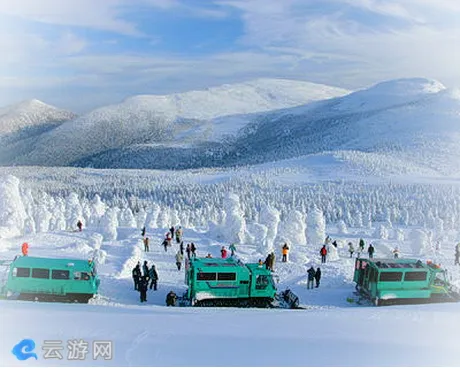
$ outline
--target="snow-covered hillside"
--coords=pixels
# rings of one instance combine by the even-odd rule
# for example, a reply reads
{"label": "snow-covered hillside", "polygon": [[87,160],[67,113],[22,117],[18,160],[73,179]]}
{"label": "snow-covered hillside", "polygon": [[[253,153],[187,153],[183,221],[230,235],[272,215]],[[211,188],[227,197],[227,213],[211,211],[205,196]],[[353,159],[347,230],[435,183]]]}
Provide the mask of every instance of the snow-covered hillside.
{"label": "snow-covered hillside", "polygon": [[[328,152],[346,159],[360,172],[378,171],[373,174],[387,175],[417,173],[421,175],[458,177],[460,173],[460,150],[457,143],[460,137],[460,94],[455,90],[447,90],[438,82],[425,79],[404,79],[381,83],[371,88],[353,93],[346,96],[313,103],[303,106],[259,114],[243,116],[244,126],[236,135],[220,143],[203,142],[201,146],[175,145],[137,145],[117,150],[110,150],[76,162],[78,166],[89,166],[101,168],[138,168],[177,169],[258,164],[293,158],[301,158],[306,155],[323,155]],[[225,118],[222,123],[237,123],[241,117]]]}
{"label": "snow-covered hillside", "polygon": [[46,104],[38,100],[30,100],[3,108],[0,109],[0,135],[2,135],[15,132],[24,128],[35,127],[44,124],[55,124],[64,122],[72,119],[76,117],[74,113],[56,108]]}
{"label": "snow-covered hillside", "polygon": [[33,149],[19,151],[12,161],[16,164],[57,165],[68,165],[96,154],[110,150],[122,149],[140,144],[169,145],[176,146],[183,143],[195,145],[210,139],[216,139],[230,131],[236,131],[247,123],[245,119],[239,121],[239,126],[234,126],[234,119],[226,124],[213,124],[212,119],[229,115],[254,113],[301,105],[309,102],[343,95],[349,92],[345,90],[306,82],[283,80],[260,79],[255,81],[212,88],[204,91],[194,91],[163,96],[136,96],[128,99],[117,105],[100,108],[63,125],[39,137]]}

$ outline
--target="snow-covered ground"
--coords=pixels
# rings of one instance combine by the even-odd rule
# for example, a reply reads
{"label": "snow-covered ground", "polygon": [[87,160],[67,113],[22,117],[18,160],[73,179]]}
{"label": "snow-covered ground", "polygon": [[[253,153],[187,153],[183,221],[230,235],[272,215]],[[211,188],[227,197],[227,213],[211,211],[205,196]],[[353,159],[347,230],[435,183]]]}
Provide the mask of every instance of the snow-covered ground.
{"label": "snow-covered ground", "polygon": [[[167,253],[160,245],[167,228],[146,228],[151,242],[149,254],[143,251],[140,229],[119,226],[117,240],[107,241],[102,238],[98,227],[85,228],[83,232],[57,231],[5,239],[0,242],[0,259],[10,259],[19,252],[23,241],[30,243],[30,256],[78,258],[87,259],[97,248],[99,255],[100,295],[86,305],[5,301],[0,302],[2,325],[0,340],[2,365],[73,365],[156,366],[336,366],[424,366],[459,365],[456,332],[460,326],[460,305],[454,304],[380,307],[350,303],[346,298],[356,298],[352,281],[353,260],[348,257],[345,244],[350,240],[356,244],[360,236],[375,244],[378,257],[389,257],[394,246],[398,245],[404,257],[414,254],[410,241],[381,241],[374,238],[373,229],[348,229],[348,235],[340,235],[337,228],[330,226],[327,230],[331,237],[339,241],[339,259],[320,265],[318,247],[294,245],[288,263],[275,262],[280,289],[291,288],[300,298],[305,310],[273,310],[222,308],[173,308],[165,306],[165,296],[171,290],[181,293],[186,290],[183,271],[177,271],[173,254],[179,249],[176,243]],[[42,348],[44,340],[61,340],[65,343],[73,339],[113,341],[113,361],[92,360],[91,349],[85,361],[67,361],[65,348],[63,361],[43,359]],[[130,272],[136,263],[146,261],[155,263],[159,274],[159,290],[148,292],[148,303],[140,304],[138,292],[134,291]],[[184,232],[185,243],[195,242],[200,257],[209,253],[218,258],[221,246],[229,244],[217,240],[207,229],[187,228]],[[460,269],[453,266],[451,241],[440,244],[440,250],[427,250],[423,258],[435,259],[449,269],[455,284],[460,285]],[[10,351],[24,337],[35,340],[39,360],[18,361]],[[255,262],[264,256],[255,245],[239,244],[236,253],[243,261]],[[320,288],[311,290],[306,289],[306,271],[311,265],[322,267],[323,274]],[[412,230],[401,228],[401,232],[406,235]]]}

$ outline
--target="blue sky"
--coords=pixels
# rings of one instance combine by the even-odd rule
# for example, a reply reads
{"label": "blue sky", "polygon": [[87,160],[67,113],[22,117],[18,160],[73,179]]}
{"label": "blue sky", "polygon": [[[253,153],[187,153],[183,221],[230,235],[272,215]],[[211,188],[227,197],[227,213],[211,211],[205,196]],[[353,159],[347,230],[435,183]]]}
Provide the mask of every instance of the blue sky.
{"label": "blue sky", "polygon": [[362,88],[383,80],[419,76],[437,79],[449,86],[460,86],[460,47],[460,2],[456,0],[96,0],[0,0],[0,106],[27,99],[36,98],[80,113],[105,104],[115,103],[134,94],[160,94],[185,91],[258,78],[282,78],[304,80],[352,89]]}

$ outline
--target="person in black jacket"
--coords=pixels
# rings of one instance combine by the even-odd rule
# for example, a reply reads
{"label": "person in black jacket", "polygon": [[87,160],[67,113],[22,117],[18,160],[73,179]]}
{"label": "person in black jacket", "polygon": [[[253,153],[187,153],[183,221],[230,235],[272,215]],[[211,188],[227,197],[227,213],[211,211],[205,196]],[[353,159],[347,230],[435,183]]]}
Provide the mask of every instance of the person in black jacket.
{"label": "person in black jacket", "polygon": [[314,269],[312,265],[307,271],[308,275],[307,289],[313,288],[313,284],[315,276],[315,274],[316,274]]}
{"label": "person in black jacket", "polygon": [[140,298],[140,302],[147,302],[146,295],[147,297],[147,293],[148,283],[147,277],[144,276],[140,279],[139,284]]}
{"label": "person in black jacket", "polygon": [[371,243],[368,248],[369,259],[373,259],[373,254],[374,256],[375,249]]}
{"label": "person in black jacket", "polygon": [[139,283],[141,276],[142,276],[140,267],[140,263],[138,261],[138,263],[132,271],[132,276],[134,283],[134,290],[139,290]]}
{"label": "person in black jacket", "polygon": [[320,284],[321,276],[321,271],[319,267],[318,267],[315,273],[315,276],[314,276],[316,283],[316,288],[318,288]]}
{"label": "person in black jacket", "polygon": [[143,275],[144,277],[148,277],[149,275],[149,271],[148,262],[146,261],[144,261],[143,268]]}
{"label": "person in black jacket", "polygon": [[154,291],[157,290],[158,274],[157,272],[154,264],[153,263],[149,271],[149,277],[151,281],[149,289],[151,290],[153,286]]}
{"label": "person in black jacket", "polygon": [[166,305],[169,306],[175,306],[176,304],[177,299],[177,295],[172,291],[171,291],[167,294],[166,301]]}

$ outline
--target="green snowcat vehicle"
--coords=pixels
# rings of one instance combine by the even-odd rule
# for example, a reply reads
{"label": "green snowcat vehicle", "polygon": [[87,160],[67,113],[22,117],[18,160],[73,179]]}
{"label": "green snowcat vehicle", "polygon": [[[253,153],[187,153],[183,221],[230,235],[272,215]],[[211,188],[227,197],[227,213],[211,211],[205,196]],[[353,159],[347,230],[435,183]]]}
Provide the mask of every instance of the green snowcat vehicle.
{"label": "green snowcat vehicle", "polygon": [[186,263],[185,280],[188,287],[187,291],[180,300],[181,305],[204,306],[228,306],[243,307],[288,308],[299,309],[299,298],[288,289],[278,295],[276,286],[271,271],[256,263],[244,264],[236,258],[221,259],[205,258],[193,258]]}
{"label": "green snowcat vehicle", "polygon": [[87,303],[98,291],[100,281],[97,275],[96,266],[92,260],[44,258],[25,256],[18,256],[12,261],[1,261],[0,265],[3,269],[4,280],[1,286],[1,293],[4,299],[11,299],[58,302],[56,301]]}
{"label": "green snowcat vehicle", "polygon": [[425,263],[416,259],[373,259],[359,258],[355,260],[354,279],[358,292],[367,298],[377,306],[395,304],[411,304],[441,302],[455,302],[460,300],[460,294],[459,290],[449,283],[446,270],[435,264],[430,262]]}

